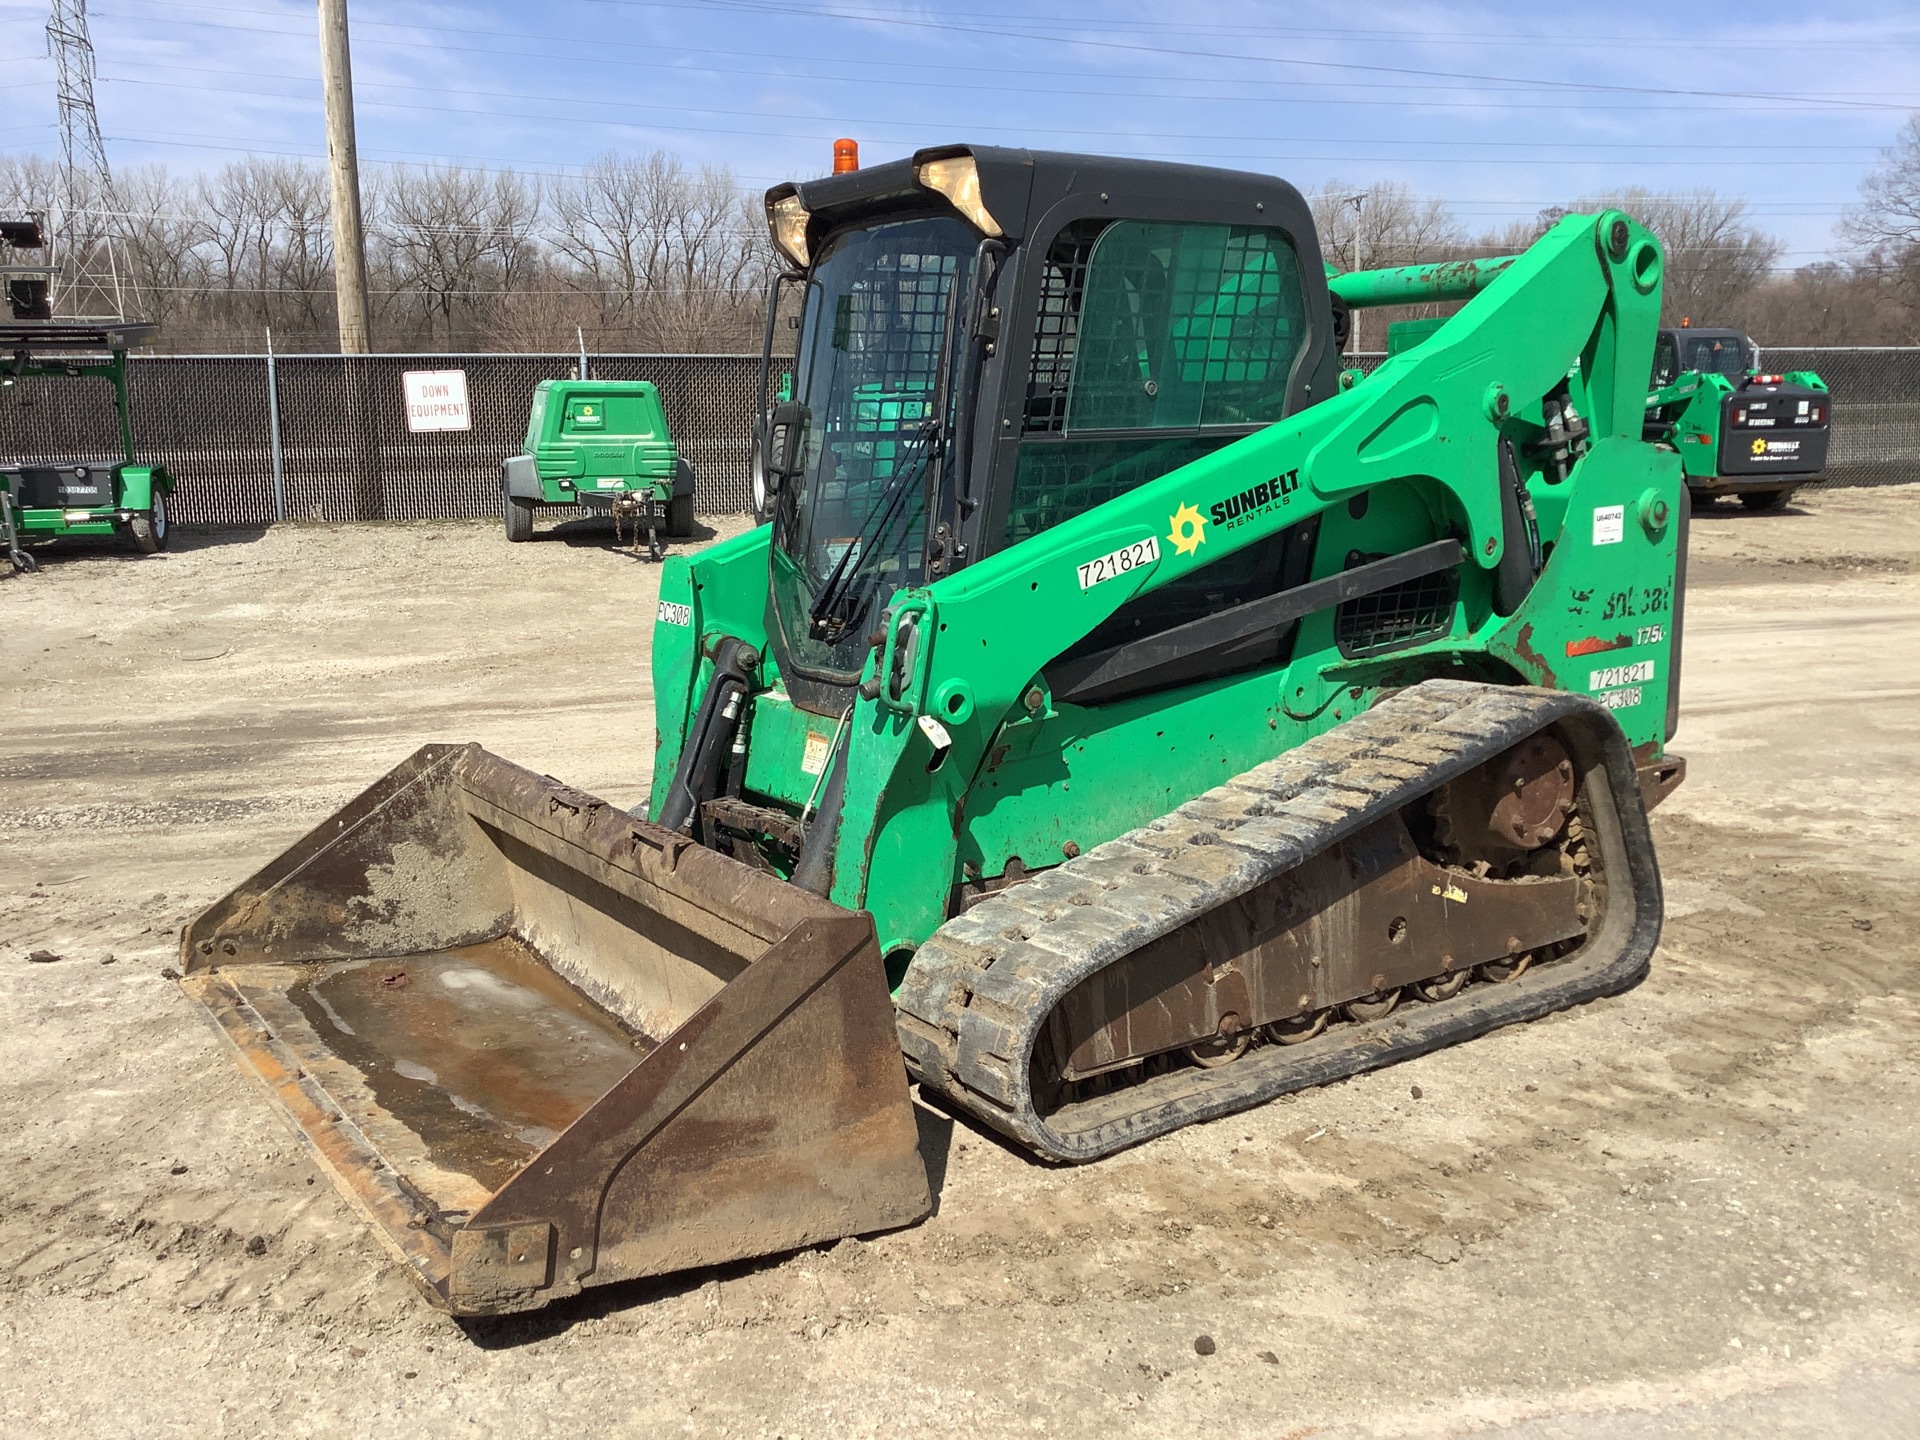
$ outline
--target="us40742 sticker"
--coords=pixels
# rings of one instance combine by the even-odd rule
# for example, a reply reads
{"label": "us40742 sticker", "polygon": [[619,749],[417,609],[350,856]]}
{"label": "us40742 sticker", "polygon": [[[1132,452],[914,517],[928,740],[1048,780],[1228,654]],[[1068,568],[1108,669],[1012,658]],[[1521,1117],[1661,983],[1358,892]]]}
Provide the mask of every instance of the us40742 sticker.
{"label": "us40742 sticker", "polygon": [[1151,535],[1144,539],[1077,566],[1080,589],[1084,591],[1096,585],[1158,560],[1160,556],[1157,538]]}

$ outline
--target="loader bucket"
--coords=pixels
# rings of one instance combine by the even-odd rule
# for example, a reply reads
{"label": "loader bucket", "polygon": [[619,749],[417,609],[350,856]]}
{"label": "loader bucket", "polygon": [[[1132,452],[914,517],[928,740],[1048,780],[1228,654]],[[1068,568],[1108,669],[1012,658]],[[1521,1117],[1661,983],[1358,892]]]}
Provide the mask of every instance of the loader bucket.
{"label": "loader bucket", "polygon": [[470,745],[424,748],[193,922],[183,935],[184,988],[207,1007],[248,1068],[438,1305],[460,1316],[526,1311],[593,1285],[752,1257],[915,1222],[932,1208],[872,921]]}

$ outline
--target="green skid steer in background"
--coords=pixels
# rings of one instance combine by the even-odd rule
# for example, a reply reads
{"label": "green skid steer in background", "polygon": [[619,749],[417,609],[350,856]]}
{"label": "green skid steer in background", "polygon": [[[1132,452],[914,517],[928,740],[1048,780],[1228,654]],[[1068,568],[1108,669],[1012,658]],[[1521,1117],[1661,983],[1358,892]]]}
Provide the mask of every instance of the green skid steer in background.
{"label": "green skid steer in background", "polygon": [[[1090,1162],[1156,1135],[1631,987],[1647,969],[1664,911],[1646,811],[1674,786],[1687,504],[1677,456],[1641,436],[1664,262],[1656,239],[1623,213],[1567,217],[1521,256],[1328,276],[1301,194],[1269,176],[1085,156],[950,146],[768,192],[770,228],[800,302],[796,358],[761,428],[769,523],[664,566],[652,651],[657,737],[651,798],[638,815],[465,745],[425,748],[187,927],[184,983],[436,1303],[464,1315],[529,1309],[588,1287],[911,1223],[931,1208],[908,1077],[927,1100],[1057,1162]],[[1342,311],[1432,301],[1466,302],[1364,377],[1340,367]]]}
{"label": "green skid steer in background", "polygon": [[1831,428],[1831,403],[1826,382],[1814,371],[1762,374],[1756,366],[1757,351],[1743,331],[1680,327],[1658,332],[1646,406],[1645,437],[1677,448],[1694,503],[1708,506],[1721,495],[1737,495],[1747,509],[1762,511],[1781,510],[1798,487],[1818,477],[1827,460]]}

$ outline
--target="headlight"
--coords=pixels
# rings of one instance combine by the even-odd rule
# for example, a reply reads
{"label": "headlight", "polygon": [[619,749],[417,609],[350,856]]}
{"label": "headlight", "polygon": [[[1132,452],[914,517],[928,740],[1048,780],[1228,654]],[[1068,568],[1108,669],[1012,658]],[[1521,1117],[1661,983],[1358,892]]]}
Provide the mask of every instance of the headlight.
{"label": "headlight", "polygon": [[982,202],[976,158],[970,154],[924,161],[917,167],[916,176],[922,186],[942,195],[971,223],[987,237],[1001,237],[1003,229]]}
{"label": "headlight", "polygon": [[774,244],[797,269],[805,270],[811,261],[806,231],[810,216],[796,193],[790,193],[770,205],[769,216],[770,231]]}

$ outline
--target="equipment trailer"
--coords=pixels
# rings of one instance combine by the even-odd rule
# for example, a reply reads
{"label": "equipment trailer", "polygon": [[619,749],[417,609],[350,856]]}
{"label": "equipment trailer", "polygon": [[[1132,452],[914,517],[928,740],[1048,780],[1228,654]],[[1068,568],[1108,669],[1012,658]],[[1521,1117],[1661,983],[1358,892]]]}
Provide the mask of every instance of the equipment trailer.
{"label": "equipment trailer", "polygon": [[10,389],[23,378],[105,378],[113,384],[122,457],[28,462],[0,465],[0,544],[16,573],[39,568],[25,544],[31,537],[123,537],[144,554],[165,549],[168,536],[167,498],[175,486],[164,467],[141,465],[136,456],[126,375],[126,354],[132,348],[152,343],[158,327],[122,319],[53,319],[47,297],[57,266],[19,261],[20,252],[45,249],[45,238],[40,216],[0,220],[0,277],[5,280],[11,318],[0,329],[0,386]]}
{"label": "equipment trailer", "polygon": [[[1664,262],[1654,237],[1622,213],[1567,217],[1522,256],[1326,277],[1308,208],[1293,186],[1258,174],[1003,149],[952,147],[767,193],[771,232],[805,298],[792,384],[764,426],[772,523],[665,565],[652,652],[658,749],[645,819],[467,746],[424,749],[186,928],[183,980],[436,1303],[463,1314],[524,1310],[591,1286],[913,1222],[931,1203],[897,1044],[924,1093],[1056,1161],[1088,1161],[1173,1129],[1631,986],[1644,972],[1661,928],[1661,887],[1645,811],[1672,787],[1687,505],[1677,457],[1640,436]],[[1366,377],[1340,370],[1334,310],[1432,300],[1464,308]]]}
{"label": "equipment trailer", "polygon": [[136,451],[126,373],[127,351],[153,342],[157,326],[119,320],[0,321],[0,370],[0,383],[10,388],[21,378],[104,379],[113,385],[120,435],[120,456],[0,463],[0,511],[15,569],[33,570],[38,566],[23,544],[33,538],[118,538],[145,555],[165,550],[169,537],[168,501],[176,484],[163,465],[140,463]]}

